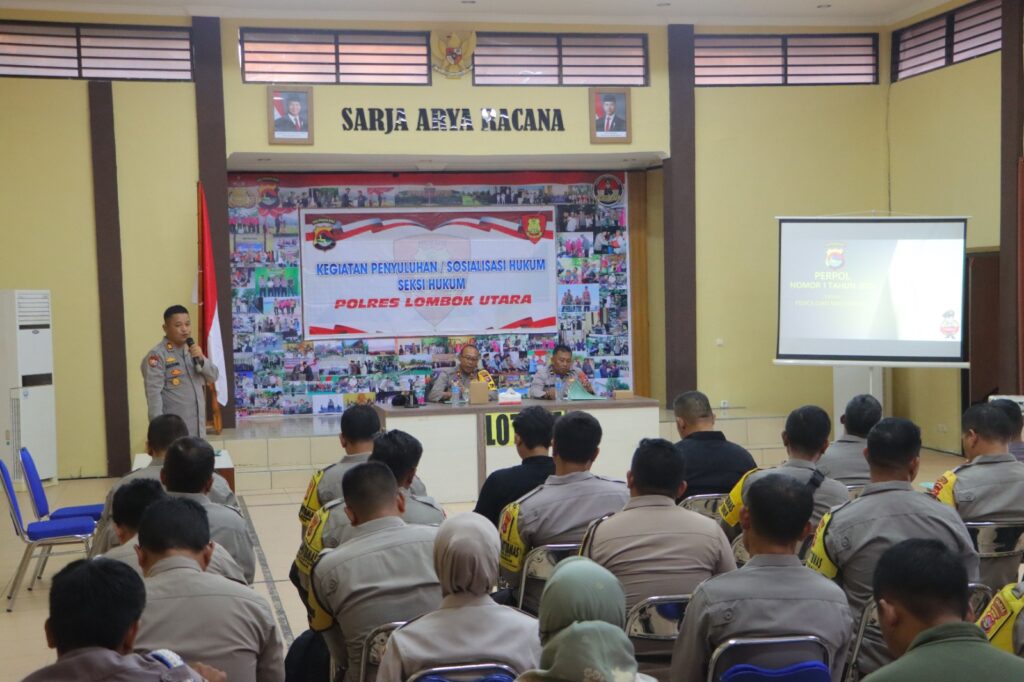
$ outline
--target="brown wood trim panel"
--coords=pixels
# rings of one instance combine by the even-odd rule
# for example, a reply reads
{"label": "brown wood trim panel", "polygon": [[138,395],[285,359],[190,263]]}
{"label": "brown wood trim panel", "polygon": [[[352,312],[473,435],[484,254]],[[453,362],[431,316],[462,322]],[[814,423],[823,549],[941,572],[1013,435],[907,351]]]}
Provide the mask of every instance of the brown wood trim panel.
{"label": "brown wood trim panel", "polygon": [[668,25],[668,63],[669,77],[670,155],[664,164],[664,244],[665,276],[666,397],[669,402],[681,391],[697,389],[696,301],[695,108],[694,70],[694,29],[692,25]]}
{"label": "brown wood trim panel", "polygon": [[647,192],[646,171],[627,173],[628,202],[630,297],[632,344],[632,373],[634,394],[642,396],[652,396],[650,369],[650,323],[648,299],[647,203]]}
{"label": "brown wood trim panel", "polygon": [[235,412],[234,383],[231,285],[230,277],[227,189],[226,143],[220,20],[214,17],[194,17],[192,23],[199,174],[206,193],[217,282],[221,329],[225,350],[225,366],[220,370],[226,373],[228,390],[227,403],[221,410],[223,428],[235,427]]}
{"label": "brown wood trim panel", "polygon": [[1024,132],[1024,103],[1022,57],[1022,23],[1024,16],[1021,0],[1002,0],[1001,101],[1001,197],[999,285],[999,392],[1017,394],[1020,388],[1021,351],[1019,334],[1020,200],[1018,164],[1021,157]]}
{"label": "brown wood trim panel", "polygon": [[109,476],[120,476],[130,471],[132,447],[130,442],[123,279],[112,84],[108,82],[89,81],[88,88],[91,150],[100,325],[103,338],[103,352],[101,356],[107,471]]}

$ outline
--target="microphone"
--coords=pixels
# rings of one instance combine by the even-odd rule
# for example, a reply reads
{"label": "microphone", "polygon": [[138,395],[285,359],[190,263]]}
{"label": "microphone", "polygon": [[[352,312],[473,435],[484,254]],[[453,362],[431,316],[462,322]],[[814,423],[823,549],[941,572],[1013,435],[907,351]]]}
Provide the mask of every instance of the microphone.
{"label": "microphone", "polygon": [[[194,367],[198,369],[200,366],[200,362],[201,362],[199,358],[193,356],[192,359]],[[190,348],[195,344],[194,340],[191,336],[186,339],[186,345]]]}

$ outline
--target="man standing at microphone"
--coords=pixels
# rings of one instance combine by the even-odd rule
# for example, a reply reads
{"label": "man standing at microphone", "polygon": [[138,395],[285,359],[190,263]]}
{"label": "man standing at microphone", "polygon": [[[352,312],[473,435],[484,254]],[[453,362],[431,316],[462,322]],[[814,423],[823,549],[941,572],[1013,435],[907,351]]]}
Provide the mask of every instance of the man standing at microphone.
{"label": "man standing at microphone", "polygon": [[183,419],[188,428],[190,436],[206,438],[206,404],[204,390],[205,382],[215,382],[219,375],[219,369],[204,356],[201,348],[193,341],[189,312],[183,305],[173,305],[164,312],[164,338],[147,353],[141,364],[141,370],[144,378],[149,420],[164,414],[175,414]]}

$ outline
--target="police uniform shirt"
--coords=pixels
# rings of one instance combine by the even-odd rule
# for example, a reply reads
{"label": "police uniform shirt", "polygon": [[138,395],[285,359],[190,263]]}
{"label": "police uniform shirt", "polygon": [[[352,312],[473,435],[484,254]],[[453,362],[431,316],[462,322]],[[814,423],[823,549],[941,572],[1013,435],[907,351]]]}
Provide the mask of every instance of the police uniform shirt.
{"label": "police uniform shirt", "polygon": [[[781,474],[791,477],[804,484],[809,483],[817,468],[813,462],[799,459],[790,459],[778,467],[752,471],[743,477],[720,507],[721,516],[728,526],[737,527],[740,521],[739,512],[751,484],[769,474]],[[814,508],[811,519],[812,527],[816,526],[822,517],[831,509],[848,501],[850,497],[845,486],[837,481],[825,477],[813,494]]]}
{"label": "police uniform shirt", "polygon": [[433,549],[437,529],[431,526],[407,525],[399,517],[387,516],[357,525],[353,538],[336,549],[322,553],[313,568],[310,627],[323,633],[333,656],[338,660],[347,659],[346,682],[357,682],[360,677],[360,660],[364,641],[372,630],[386,623],[411,620],[437,608],[441,602],[441,591],[433,562]]}
{"label": "police uniform shirt", "polygon": [[460,367],[442,368],[435,376],[431,388],[426,398],[428,402],[440,402],[444,393],[450,391],[454,383],[458,382],[462,389],[464,399],[468,400],[471,381],[486,381],[490,383],[489,400],[497,400],[497,390],[489,373],[483,370],[467,374],[461,372]]}
{"label": "police uniform shirt", "polygon": [[853,629],[853,621],[846,597],[836,585],[803,566],[795,555],[755,555],[740,569],[714,577],[697,587],[686,610],[680,633],[673,650],[671,681],[676,682],[705,682],[710,657],[717,646],[732,638],[748,638],[809,635],[818,636],[831,654],[833,681],[840,681]]}
{"label": "police uniform shirt", "polygon": [[203,572],[194,560],[181,556],[169,556],[152,566],[146,579],[146,603],[135,644],[136,650],[145,652],[168,646],[188,661],[200,661],[226,672],[228,680],[249,680],[257,682],[284,682],[284,652],[280,635],[268,601],[252,589],[214,574]]}
{"label": "police uniform shirt", "polygon": [[847,434],[833,442],[819,460],[817,466],[825,475],[846,485],[867,485],[870,481],[870,469],[864,454],[867,439]]}
{"label": "police uniform shirt", "polygon": [[[543,484],[503,509],[499,530],[501,540],[501,573],[506,585],[518,586],[525,556],[532,548],[547,544],[580,543],[588,525],[595,520],[622,509],[629,500],[629,491],[623,482],[601,477],[587,471],[549,476]],[[524,609],[535,613],[543,585],[531,580],[526,587]]]}
{"label": "police uniform shirt", "polygon": [[558,375],[551,369],[550,365],[539,366],[534,375],[528,394],[529,399],[547,399],[547,390],[557,388],[557,382],[561,380],[561,391],[556,397],[560,400],[565,399],[573,382],[581,380],[582,371],[575,365],[564,375]]}
{"label": "police uniform shirt", "polygon": [[618,578],[625,592],[627,610],[646,598],[658,595],[691,594],[696,586],[710,577],[737,568],[730,544],[715,520],[676,506],[674,499],[661,495],[644,495],[631,498],[623,510],[591,524],[584,539],[580,553],[605,567]]}
{"label": "police uniform shirt", "polygon": [[189,435],[206,438],[206,406],[204,390],[206,382],[215,382],[219,375],[219,370],[208,357],[197,369],[185,345],[178,349],[165,337],[148,352],[141,363],[148,409],[148,417],[150,421],[163,414],[174,414],[180,416],[188,427]]}
{"label": "police uniform shirt", "polygon": [[223,505],[213,503],[206,495],[198,493],[168,493],[174,496],[193,500],[201,505],[206,510],[209,523],[211,540],[223,546],[242,570],[246,584],[252,584],[255,577],[255,554],[253,544],[248,532],[247,525],[239,510]]}
{"label": "police uniform shirt", "polygon": [[105,682],[204,682],[205,678],[190,668],[173,652],[163,650],[160,658],[147,654],[132,654],[122,655],[113,650],[99,647],[83,647],[67,652],[59,657],[55,663],[44,667],[24,678],[22,682],[78,682],[98,680]]}
{"label": "police uniform shirt", "polygon": [[543,483],[548,477],[554,474],[554,460],[549,456],[532,456],[523,460],[521,464],[495,471],[488,476],[481,489],[474,511],[490,520],[494,525],[498,526],[502,509],[506,506]]}
{"label": "police uniform shirt", "polygon": [[[242,570],[227,551],[219,544],[214,541],[212,555],[205,572],[224,577],[240,584],[247,584]],[[105,558],[119,561],[127,565],[137,572],[140,577],[145,577],[135,549],[139,546],[138,536],[135,535],[125,543],[115,547],[101,556]]]}
{"label": "police uniform shirt", "polygon": [[[978,581],[979,559],[963,522],[953,509],[914,489],[910,482],[892,481],[867,485],[859,497],[826,514],[818,526],[807,562],[808,567],[836,581],[846,593],[855,618],[859,621],[861,612],[873,597],[873,575],[878,560],[887,549],[904,540],[914,538],[938,539],[959,556],[967,571],[969,581]],[[870,672],[892,660],[877,628],[868,628],[858,664],[862,673]]]}
{"label": "police uniform shirt", "polygon": [[744,474],[756,468],[756,463],[748,451],[739,445],[728,441],[721,431],[698,431],[676,443],[676,448],[683,456],[686,471],[687,489],[684,497],[706,494],[724,494],[730,492]]}

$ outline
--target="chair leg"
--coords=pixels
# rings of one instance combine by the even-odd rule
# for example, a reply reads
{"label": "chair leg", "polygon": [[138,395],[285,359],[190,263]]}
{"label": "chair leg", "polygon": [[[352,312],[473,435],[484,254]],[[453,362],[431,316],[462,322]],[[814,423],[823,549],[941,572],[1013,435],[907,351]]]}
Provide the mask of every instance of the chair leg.
{"label": "chair leg", "polygon": [[8,597],[7,612],[13,611],[14,604],[26,570],[31,560],[35,547],[35,543],[29,543],[26,548],[11,585]]}
{"label": "chair leg", "polygon": [[28,587],[28,591],[32,591],[36,582],[42,578],[43,572],[52,550],[52,545],[48,545],[43,547],[41,552],[37,560],[37,563]]}

